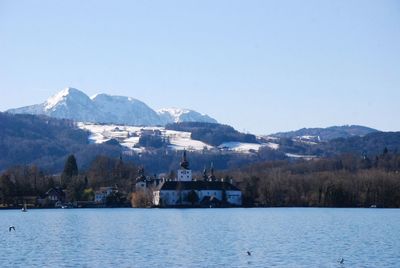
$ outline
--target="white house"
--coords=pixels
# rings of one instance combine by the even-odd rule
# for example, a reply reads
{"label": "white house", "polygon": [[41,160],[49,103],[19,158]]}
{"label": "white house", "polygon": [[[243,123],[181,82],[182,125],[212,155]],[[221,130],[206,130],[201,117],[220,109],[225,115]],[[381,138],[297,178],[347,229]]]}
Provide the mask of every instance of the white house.
{"label": "white house", "polygon": [[106,202],[106,198],[114,192],[118,190],[114,187],[100,187],[100,189],[99,190],[95,192],[95,200],[93,200],[97,203],[104,203]]}

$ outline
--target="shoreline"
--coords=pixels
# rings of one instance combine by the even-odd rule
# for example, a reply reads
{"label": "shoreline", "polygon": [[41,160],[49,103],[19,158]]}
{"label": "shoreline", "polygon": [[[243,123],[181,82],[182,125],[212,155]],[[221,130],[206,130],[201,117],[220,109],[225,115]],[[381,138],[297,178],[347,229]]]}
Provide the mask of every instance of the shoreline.
{"label": "shoreline", "polygon": [[[261,208],[259,209],[278,208],[285,208],[290,209],[299,208],[322,209],[322,208],[331,209],[400,209],[399,207],[334,207],[312,206],[256,206],[248,207],[244,206],[238,207],[240,206],[220,207],[211,207],[189,206],[180,206],[158,207],[138,207],[120,206],[112,207],[101,206],[97,207],[70,207],[66,208],[44,207],[28,207],[26,211],[33,210],[56,210],[87,209],[118,209],[122,208],[139,209],[178,209],[176,210],[183,209],[233,209],[237,208],[250,209]],[[0,211],[3,210],[20,210],[21,212],[22,207],[0,207]]]}

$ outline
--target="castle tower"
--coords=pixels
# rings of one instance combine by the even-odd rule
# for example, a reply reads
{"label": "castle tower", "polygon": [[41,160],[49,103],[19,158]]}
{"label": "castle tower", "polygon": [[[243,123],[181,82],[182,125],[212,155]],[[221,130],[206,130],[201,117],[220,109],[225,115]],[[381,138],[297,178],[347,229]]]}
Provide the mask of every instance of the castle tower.
{"label": "castle tower", "polygon": [[206,166],[204,166],[203,175],[203,180],[206,181],[208,180],[208,178]]}
{"label": "castle tower", "polygon": [[189,168],[189,162],[187,161],[186,150],[184,150],[183,153],[182,160],[180,164],[180,166],[184,169],[188,170]]}
{"label": "castle tower", "polygon": [[177,181],[192,181],[192,173],[190,169],[189,168],[189,163],[187,159],[186,152],[184,149],[181,164],[180,162],[181,169],[178,170],[178,174]]}
{"label": "castle tower", "polygon": [[211,165],[210,172],[209,180],[211,181],[215,181],[216,179],[215,175],[214,174],[214,166],[212,161]]}

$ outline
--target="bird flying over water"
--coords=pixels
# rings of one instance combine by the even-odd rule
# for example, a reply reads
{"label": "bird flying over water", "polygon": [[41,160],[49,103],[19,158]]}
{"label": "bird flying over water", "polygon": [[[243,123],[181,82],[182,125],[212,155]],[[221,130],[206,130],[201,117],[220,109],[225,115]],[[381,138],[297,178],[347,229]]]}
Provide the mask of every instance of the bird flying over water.
{"label": "bird flying over water", "polygon": [[338,263],[343,264],[344,262],[344,258],[342,257],[339,261],[338,259]]}
{"label": "bird flying over water", "polygon": [[11,232],[11,230],[14,230],[15,232],[15,227],[14,226],[10,226],[9,228],[9,232]]}

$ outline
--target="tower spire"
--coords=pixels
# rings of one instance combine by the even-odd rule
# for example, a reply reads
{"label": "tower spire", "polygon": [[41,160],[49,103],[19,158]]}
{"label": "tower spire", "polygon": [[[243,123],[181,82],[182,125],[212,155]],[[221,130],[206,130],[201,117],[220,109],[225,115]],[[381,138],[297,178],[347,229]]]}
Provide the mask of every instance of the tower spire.
{"label": "tower spire", "polygon": [[189,162],[187,161],[186,150],[187,149],[184,149],[181,163],[180,164],[182,168],[188,170],[189,168]]}
{"label": "tower spire", "polygon": [[208,178],[206,166],[204,166],[203,175],[204,182],[205,181],[207,181],[207,177]]}
{"label": "tower spire", "polygon": [[214,168],[213,162],[211,162],[210,175],[209,177],[210,181],[215,181]]}

